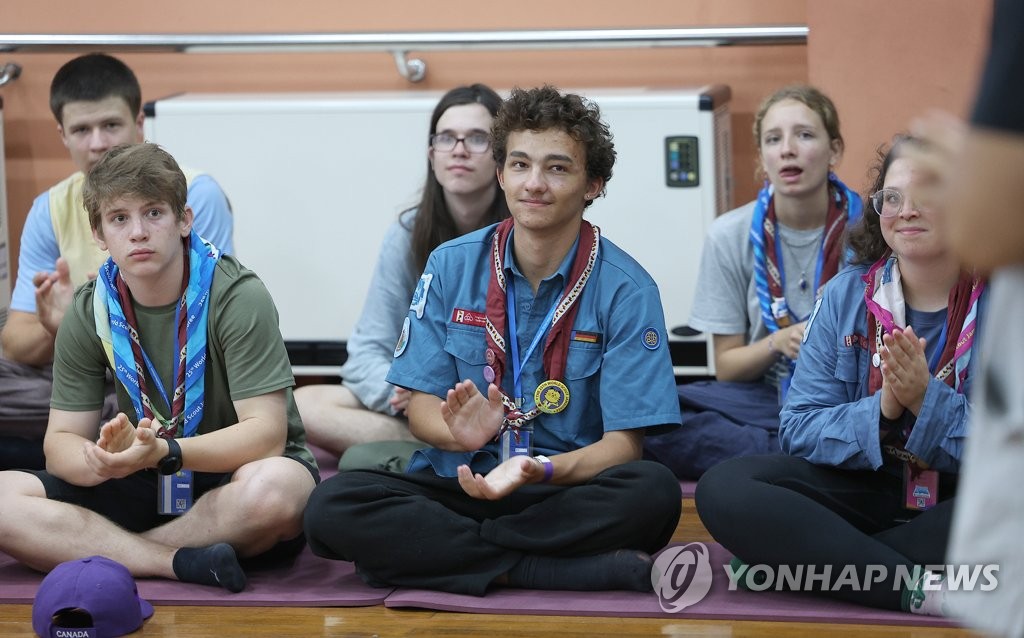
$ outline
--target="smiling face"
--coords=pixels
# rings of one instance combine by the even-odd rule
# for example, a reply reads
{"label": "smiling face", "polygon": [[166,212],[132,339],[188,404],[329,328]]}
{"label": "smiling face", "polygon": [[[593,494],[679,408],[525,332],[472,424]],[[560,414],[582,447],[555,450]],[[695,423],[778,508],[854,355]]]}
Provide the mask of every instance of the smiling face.
{"label": "smiling face", "polygon": [[504,191],[516,227],[543,234],[577,234],[586,203],[601,193],[603,182],[600,178],[592,178],[587,175],[584,145],[560,129],[546,129],[538,131],[529,130],[512,132],[508,135],[506,160],[498,173],[499,182]]}
{"label": "smiling face", "polygon": [[922,179],[922,173],[915,169],[913,160],[906,158],[897,158],[890,164],[884,180],[884,188],[896,190],[903,194],[903,207],[899,214],[894,217],[880,217],[880,225],[883,238],[901,260],[917,261],[923,263],[936,260],[946,260],[950,258],[950,253],[945,236],[945,226],[943,216],[935,211],[918,209],[912,198],[912,189],[917,180]]}
{"label": "smiling face", "polygon": [[838,140],[831,140],[820,116],[805,104],[795,99],[784,99],[771,106],[765,114],[761,126],[761,136],[758,141],[762,168],[775,189],[776,196],[799,198],[817,195],[826,187],[830,167],[840,159],[842,147]]}
{"label": "smiling face", "polygon": [[190,234],[192,222],[192,210],[186,206],[183,219],[179,219],[168,203],[147,200],[137,196],[125,195],[100,204],[99,225],[92,233],[100,248],[109,252],[135,296],[140,299],[143,287],[152,293],[170,291],[171,298],[178,294],[182,273],[183,262],[182,239]]}
{"label": "smiling face", "polygon": [[95,101],[74,101],[63,105],[62,122],[57,126],[63,143],[68,150],[72,160],[80,171],[86,173],[112,148],[122,144],[142,142],[143,112],[133,119],[127,102],[121,97],[113,96]]}

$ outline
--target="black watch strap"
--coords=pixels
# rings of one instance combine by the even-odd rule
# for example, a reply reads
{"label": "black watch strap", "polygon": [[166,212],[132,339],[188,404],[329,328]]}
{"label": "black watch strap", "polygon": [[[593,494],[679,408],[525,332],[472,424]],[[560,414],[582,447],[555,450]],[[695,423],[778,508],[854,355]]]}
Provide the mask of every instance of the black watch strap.
{"label": "black watch strap", "polygon": [[173,438],[169,438],[165,439],[168,445],[168,454],[159,461],[157,468],[160,474],[165,475],[169,475],[174,474],[181,469],[183,463],[181,449],[179,443]]}

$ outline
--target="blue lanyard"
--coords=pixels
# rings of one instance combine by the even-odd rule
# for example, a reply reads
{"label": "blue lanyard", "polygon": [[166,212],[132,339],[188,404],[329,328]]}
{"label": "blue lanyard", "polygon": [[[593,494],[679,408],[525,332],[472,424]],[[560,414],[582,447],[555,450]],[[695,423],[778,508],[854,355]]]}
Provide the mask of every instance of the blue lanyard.
{"label": "blue lanyard", "polygon": [[539,343],[546,333],[561,299],[561,295],[554,303],[539,327],[527,351],[520,363],[517,332],[515,291],[515,281],[510,276],[506,290],[506,300],[510,334],[509,341],[512,359],[515,400],[517,407],[521,407],[523,397],[521,376],[523,364],[527,362]]}
{"label": "blue lanyard", "polygon": [[933,376],[938,372],[937,368],[948,337],[948,323],[944,322],[935,348],[929,361],[929,368]]}

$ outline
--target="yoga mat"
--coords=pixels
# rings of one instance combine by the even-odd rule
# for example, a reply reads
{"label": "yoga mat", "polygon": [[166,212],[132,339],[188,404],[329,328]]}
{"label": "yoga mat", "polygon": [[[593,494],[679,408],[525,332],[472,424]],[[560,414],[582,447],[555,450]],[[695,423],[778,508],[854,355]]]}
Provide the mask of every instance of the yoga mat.
{"label": "yoga mat", "polygon": [[683,498],[694,498],[697,482],[698,481],[686,480],[680,480],[679,483]]}
{"label": "yoga mat", "polygon": [[[136,578],[140,595],[151,603],[208,606],[283,606],[310,607],[331,606],[348,607],[380,605],[392,590],[388,588],[373,588],[365,584],[355,573],[352,563],[324,559],[313,555],[308,547],[287,567],[247,571],[248,585],[244,591],[234,594],[220,588],[184,583],[172,580],[153,578]],[[19,564],[7,554],[0,553],[0,603],[31,604],[43,575]]]}
{"label": "yoga mat", "polygon": [[338,457],[315,445],[307,443],[306,447],[311,453],[317,463],[320,472],[321,482],[324,481],[338,473],[337,467],[339,459]]}
{"label": "yoga mat", "polygon": [[716,543],[707,543],[714,572],[711,588],[704,600],[675,613],[663,611],[656,594],[623,591],[584,592],[527,590],[510,588],[495,588],[483,597],[479,597],[408,588],[398,588],[386,598],[385,605],[392,608],[414,607],[467,613],[670,618],[687,619],[712,619],[892,625],[912,625],[954,627],[959,626],[952,620],[870,608],[809,594],[768,591],[764,592],[728,591],[728,579],[721,566],[729,562],[732,555]]}

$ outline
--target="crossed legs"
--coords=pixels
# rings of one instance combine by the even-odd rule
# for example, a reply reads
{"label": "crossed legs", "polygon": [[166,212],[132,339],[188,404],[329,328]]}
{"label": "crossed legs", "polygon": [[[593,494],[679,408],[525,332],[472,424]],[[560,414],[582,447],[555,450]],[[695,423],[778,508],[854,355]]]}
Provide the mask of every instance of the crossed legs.
{"label": "crossed legs", "polygon": [[[84,507],[47,498],[43,481],[34,474],[17,471],[0,472],[0,548],[28,566],[45,571],[64,561],[100,554],[122,563],[136,576],[153,576],[198,581],[182,573],[182,556],[175,557],[181,548],[204,548],[220,544],[226,544],[204,558],[197,555],[196,560],[214,560],[238,574],[228,583],[220,583],[228,589],[244,588],[244,577],[234,555],[253,556],[301,533],[302,510],[315,484],[312,476],[304,465],[286,457],[275,457],[250,463],[238,469],[227,484],[209,491],[197,500],[189,512],[169,522],[145,531],[133,532]],[[145,485],[130,487],[126,501],[144,497]],[[153,494],[147,501],[155,509],[156,498]]]}

